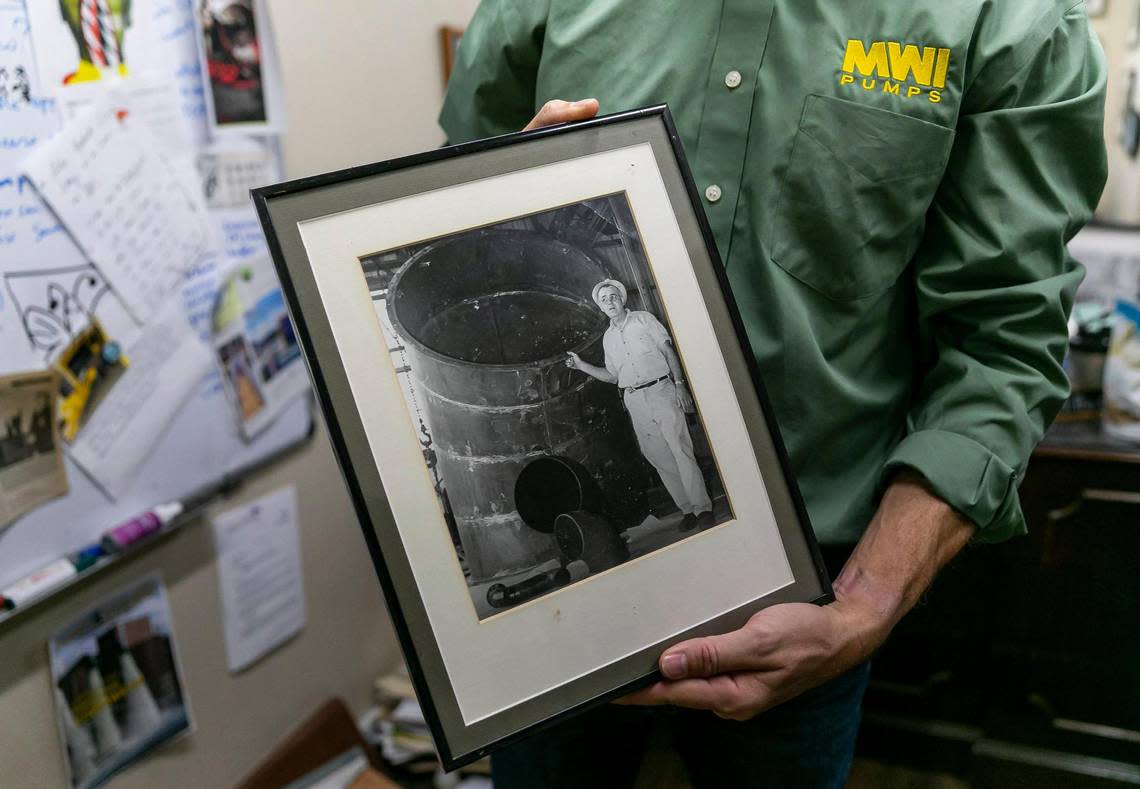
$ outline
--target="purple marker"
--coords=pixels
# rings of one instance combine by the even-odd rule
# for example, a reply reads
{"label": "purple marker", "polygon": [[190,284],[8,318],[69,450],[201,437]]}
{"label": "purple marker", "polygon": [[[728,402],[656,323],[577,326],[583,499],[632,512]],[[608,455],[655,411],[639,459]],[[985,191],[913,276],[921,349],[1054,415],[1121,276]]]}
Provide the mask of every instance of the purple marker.
{"label": "purple marker", "polygon": [[152,510],[136,517],[105,532],[102,541],[103,548],[108,552],[121,551],[137,541],[157,532],[183,512],[183,505],[177,502],[157,506]]}

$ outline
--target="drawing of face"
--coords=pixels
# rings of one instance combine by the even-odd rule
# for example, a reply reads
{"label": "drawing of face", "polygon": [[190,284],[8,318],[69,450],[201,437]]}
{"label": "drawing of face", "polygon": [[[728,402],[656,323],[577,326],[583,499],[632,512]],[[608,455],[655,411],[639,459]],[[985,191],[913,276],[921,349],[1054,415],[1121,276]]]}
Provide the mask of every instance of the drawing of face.
{"label": "drawing of face", "polygon": [[50,353],[65,345],[94,315],[101,300],[111,289],[92,266],[80,266],[63,269],[40,271],[15,271],[4,274],[5,285],[14,305],[19,312],[29,341],[34,348]]}
{"label": "drawing of face", "polygon": [[92,315],[100,299],[108,290],[107,284],[97,275],[93,273],[84,273],[77,276],[72,286],[71,295],[77,307],[87,315]]}

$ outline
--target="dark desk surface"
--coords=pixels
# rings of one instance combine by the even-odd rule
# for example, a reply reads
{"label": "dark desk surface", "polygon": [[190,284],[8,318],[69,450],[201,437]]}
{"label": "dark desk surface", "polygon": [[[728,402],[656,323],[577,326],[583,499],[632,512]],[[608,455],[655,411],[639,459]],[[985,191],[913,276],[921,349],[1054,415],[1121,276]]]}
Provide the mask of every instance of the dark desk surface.
{"label": "dark desk surface", "polygon": [[1050,428],[1034,453],[1034,458],[1060,460],[1093,461],[1140,464],[1140,443],[1127,442],[1105,435],[1098,420],[1089,421],[1057,422]]}

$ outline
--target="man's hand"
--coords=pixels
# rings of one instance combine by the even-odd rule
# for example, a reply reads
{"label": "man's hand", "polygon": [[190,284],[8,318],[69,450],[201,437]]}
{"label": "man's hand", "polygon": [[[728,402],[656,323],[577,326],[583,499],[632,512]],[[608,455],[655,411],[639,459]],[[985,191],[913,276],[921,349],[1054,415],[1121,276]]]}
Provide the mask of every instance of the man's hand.
{"label": "man's hand", "polygon": [[568,357],[565,361],[566,366],[570,368],[585,372],[582,360],[578,354],[573,352],[568,352]]}
{"label": "man's hand", "polygon": [[524,127],[523,131],[528,131],[548,126],[591,119],[597,115],[599,108],[598,99],[588,98],[572,102],[556,99],[548,101],[542,106],[534,118]]}
{"label": "man's hand", "polygon": [[779,604],[758,613],[741,629],[724,635],[695,639],[673,646],[660,657],[659,668],[667,679],[621,700],[624,704],[670,704],[713,711],[720,716],[743,721],[835,677],[865,660],[886,638],[893,626],[914,604],[941,567],[967,543],[974,533],[973,525],[931,493],[917,475],[901,474],[888,489],[879,509],[834,586],[836,602],[824,607],[807,604]]}
{"label": "man's hand", "polygon": [[685,382],[675,382],[676,399],[676,403],[683,413],[695,413],[695,406],[691,394]]}
{"label": "man's hand", "polygon": [[837,602],[824,608],[810,604],[789,604],[773,606],[753,616],[742,629],[723,635],[691,640],[669,649],[659,662],[666,680],[625,698],[620,704],[668,704],[712,711],[721,717],[736,720],[748,719],[834,677],[865,660],[885,638],[886,632],[877,616],[854,603]]}

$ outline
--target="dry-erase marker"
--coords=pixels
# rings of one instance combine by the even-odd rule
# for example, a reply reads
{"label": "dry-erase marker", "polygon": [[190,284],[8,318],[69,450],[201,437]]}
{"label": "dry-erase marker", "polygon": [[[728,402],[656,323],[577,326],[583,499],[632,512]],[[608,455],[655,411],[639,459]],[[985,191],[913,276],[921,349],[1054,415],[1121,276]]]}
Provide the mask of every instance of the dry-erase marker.
{"label": "dry-erase marker", "polygon": [[108,552],[120,551],[141,539],[157,532],[184,511],[182,503],[174,502],[169,504],[159,505],[150,511],[138,516],[107,531],[102,538],[102,547]]}
{"label": "dry-erase marker", "polygon": [[77,574],[74,564],[66,558],[61,558],[21,579],[3,590],[0,595],[15,608],[22,605],[30,599],[48,591],[62,584]]}
{"label": "dry-erase marker", "polygon": [[78,572],[82,572],[97,563],[99,559],[106,555],[106,552],[101,544],[95,543],[80,550],[71,557],[71,560]]}

